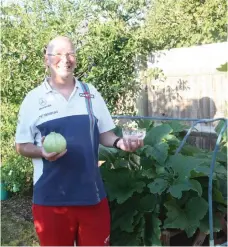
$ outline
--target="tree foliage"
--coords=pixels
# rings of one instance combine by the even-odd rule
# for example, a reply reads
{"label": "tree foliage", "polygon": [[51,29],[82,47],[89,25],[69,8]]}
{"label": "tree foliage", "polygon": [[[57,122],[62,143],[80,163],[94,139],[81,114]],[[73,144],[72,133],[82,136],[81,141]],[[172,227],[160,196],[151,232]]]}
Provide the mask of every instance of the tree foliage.
{"label": "tree foliage", "polygon": [[227,30],[226,26],[227,22],[227,0],[184,0],[180,1],[170,0],[155,0],[152,5],[150,12],[147,17],[146,26],[146,31],[145,33],[152,41],[156,49],[172,48],[179,47],[189,47],[187,46],[206,44],[220,42],[225,42],[227,39]]}
{"label": "tree foliage", "polygon": [[[1,108],[3,113],[1,116],[2,127],[2,163],[7,165],[8,167],[5,171],[15,170],[15,166],[22,173],[21,185],[25,183],[24,171],[18,162],[14,158],[14,138],[17,120],[17,115],[20,104],[27,93],[29,91],[41,83],[45,76],[44,57],[44,48],[51,39],[59,35],[64,35],[70,37],[73,41],[77,49],[78,63],[74,74],[81,80],[94,84],[105,99],[111,112],[114,113],[124,113],[135,114],[134,100],[139,90],[139,83],[137,80],[135,70],[135,63],[137,56],[147,53],[145,38],[138,35],[139,26],[134,15],[137,11],[136,5],[133,5],[134,1],[126,2],[122,4],[122,8],[117,11],[119,5],[114,1],[93,1],[76,1],[72,2],[68,1],[52,0],[43,1],[38,0],[36,1],[24,1],[20,4],[1,5],[2,40],[1,45],[1,54],[2,62],[1,66],[2,82],[1,92],[2,100]],[[128,105],[120,101],[126,100],[127,95],[130,101]],[[142,0],[137,1],[139,8],[144,4]],[[135,23],[130,23],[131,18],[135,19]],[[9,176],[10,182],[13,188],[12,182]]]}

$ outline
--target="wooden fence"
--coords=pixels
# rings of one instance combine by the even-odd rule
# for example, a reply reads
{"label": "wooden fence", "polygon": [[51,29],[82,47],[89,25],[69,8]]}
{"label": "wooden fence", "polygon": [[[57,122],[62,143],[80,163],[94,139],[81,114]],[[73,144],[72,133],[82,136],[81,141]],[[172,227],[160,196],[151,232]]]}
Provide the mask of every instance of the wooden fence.
{"label": "wooden fence", "polygon": [[[143,72],[157,68],[161,69],[164,74],[152,79],[143,77],[144,90],[138,99],[138,114],[146,116],[163,116],[177,118],[209,118],[228,117],[228,86],[227,73],[217,71],[216,68],[227,61],[226,51],[228,47],[228,42],[223,43],[212,44],[194,47],[173,49],[169,51],[161,51],[150,55],[148,60],[147,67]],[[210,124],[201,124],[197,126],[199,133],[199,137],[195,137],[195,143],[198,147],[213,149],[216,138],[214,128],[217,124],[217,122]],[[192,123],[187,122],[188,125]],[[204,135],[206,133],[209,135]]]}

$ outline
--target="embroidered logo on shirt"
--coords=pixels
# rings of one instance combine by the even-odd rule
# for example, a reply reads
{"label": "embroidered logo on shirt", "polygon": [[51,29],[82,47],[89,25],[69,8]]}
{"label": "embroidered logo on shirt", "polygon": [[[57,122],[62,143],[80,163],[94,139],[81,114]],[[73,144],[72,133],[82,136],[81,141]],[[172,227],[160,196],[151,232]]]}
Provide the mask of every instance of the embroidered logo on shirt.
{"label": "embroidered logo on shirt", "polygon": [[94,98],[94,95],[87,92],[83,93],[80,93],[79,95],[80,97],[84,97],[88,99],[90,98]]}
{"label": "embroidered logo on shirt", "polygon": [[42,106],[44,106],[48,103],[47,102],[44,98],[40,98],[39,100],[39,104]]}
{"label": "embroidered logo on shirt", "polygon": [[38,109],[41,110],[42,110],[48,107],[49,107],[53,106],[51,104],[44,106]]}
{"label": "embroidered logo on shirt", "polygon": [[53,115],[58,113],[58,111],[52,111],[54,112],[50,112],[40,115],[39,118],[47,117],[48,116]]}

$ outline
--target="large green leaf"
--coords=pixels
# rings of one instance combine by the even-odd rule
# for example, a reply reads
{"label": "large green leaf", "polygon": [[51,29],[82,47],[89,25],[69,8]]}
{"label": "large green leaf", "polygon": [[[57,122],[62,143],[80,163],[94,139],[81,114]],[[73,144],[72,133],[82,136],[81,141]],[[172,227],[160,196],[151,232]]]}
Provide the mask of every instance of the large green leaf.
{"label": "large green leaf", "polygon": [[124,214],[120,217],[119,218],[115,217],[115,221],[112,222],[112,229],[116,229],[118,226],[123,231],[129,232],[133,232],[134,230],[134,224],[133,226],[134,220],[134,216],[136,216],[138,212],[136,211],[138,210],[126,210]]}
{"label": "large green leaf", "polygon": [[133,195],[134,192],[142,193],[144,186],[145,188],[145,183],[136,179],[134,175],[131,171],[126,168],[118,168],[120,169],[115,169],[109,170],[105,172],[105,186],[110,200],[112,201],[116,199],[119,204],[123,203],[124,202]]}
{"label": "large green leaf", "polygon": [[142,220],[144,223],[144,213],[140,212],[138,212],[134,217],[134,221],[133,225],[134,229],[138,227],[138,226],[142,224]]}
{"label": "large green leaf", "polygon": [[141,165],[144,171],[145,168],[145,170],[155,166],[156,162],[157,161],[151,160],[151,159],[147,157],[143,154],[144,155],[140,157],[140,167]]}
{"label": "large green leaf", "polygon": [[[198,166],[195,170],[191,171],[191,178],[203,177],[208,176],[209,178],[210,174],[210,171],[211,161],[201,164],[199,167]],[[212,175],[213,180],[217,180],[226,181],[227,179],[227,171],[225,167],[217,162],[216,161],[214,168],[213,177]]]}
{"label": "large green leaf", "polygon": [[146,170],[142,170],[142,175],[143,177],[147,177],[148,179],[155,178],[157,174],[155,168],[153,167],[151,168]]}
{"label": "large green leaf", "polygon": [[154,122],[148,119],[140,119],[136,121],[138,123],[138,127],[141,128],[146,128],[148,130],[153,127]]}
{"label": "large green leaf", "polygon": [[204,198],[200,197],[192,197],[187,203],[185,208],[188,218],[188,219],[190,222],[199,221],[204,218],[208,210],[208,203]]}
{"label": "large green leaf", "polygon": [[151,157],[155,159],[160,165],[164,165],[166,158],[167,160],[168,155],[168,151],[169,147],[167,143],[157,143],[159,144],[155,144],[152,148],[151,146],[147,146],[145,150],[144,150],[147,157]]}
{"label": "large green leaf", "polygon": [[141,246],[142,244],[142,238],[144,230],[145,224],[144,216],[143,218],[142,215],[137,215],[136,218],[139,216],[139,220],[137,220],[137,224],[134,226],[134,230],[133,232],[129,232],[123,231],[119,228],[115,229],[116,230],[111,231],[110,241],[112,246]]}
{"label": "large green leaf", "polygon": [[213,193],[212,191],[213,195],[213,201],[223,204],[223,205],[227,205],[227,202],[224,198],[221,192],[222,191],[217,190],[219,189],[213,188]]}
{"label": "large green leaf", "polygon": [[125,232],[133,232],[138,224],[139,224],[142,217],[143,217],[143,213],[140,213],[138,210],[140,201],[138,196],[134,197],[130,197],[128,200],[121,204],[112,203],[111,206],[112,225],[111,223],[112,232],[118,231]]}
{"label": "large green leaf", "polygon": [[195,170],[205,161],[202,159],[198,159],[194,157],[188,156],[184,156],[180,154],[176,154],[178,155],[171,155],[167,161],[167,166],[170,166],[178,175],[179,182],[180,181],[186,181],[186,179],[189,179],[191,171]]}
{"label": "large green leaf", "polygon": [[152,224],[153,228],[152,233],[152,246],[161,246],[161,240],[160,242],[161,234],[161,230],[160,225],[161,227],[161,222],[157,215],[156,214],[152,214]]}
{"label": "large green leaf", "polygon": [[217,163],[215,164],[214,173],[216,173],[216,176],[222,179],[227,180],[227,169],[222,165]]}
{"label": "large green leaf", "polygon": [[133,167],[138,168],[141,166],[140,156],[137,155],[133,153],[131,154],[130,154],[128,159],[131,165],[132,163]]}
{"label": "large green leaf", "polygon": [[190,188],[198,193],[198,196],[202,196],[202,187],[200,183],[196,180],[192,179],[190,179],[191,188],[190,186]]}
{"label": "large green leaf", "polygon": [[206,200],[200,197],[192,197],[187,203],[185,209],[188,220],[188,225],[185,230],[186,232],[188,237],[192,237],[195,232],[200,225],[200,222],[204,217],[208,211],[208,204]]}
{"label": "large green leaf", "polygon": [[182,196],[182,192],[184,191],[188,191],[190,188],[189,183],[185,182],[187,183],[181,183],[175,184],[169,187],[170,188],[166,191],[169,192],[170,192],[173,197],[180,199]]}
{"label": "large green leaf", "polygon": [[225,162],[223,163],[227,164],[227,153],[223,152],[222,153],[221,151],[217,153],[216,160],[220,162]]}
{"label": "large green leaf", "polygon": [[167,217],[165,220],[164,224],[164,228],[173,228],[185,230],[188,236],[189,237],[190,237],[194,234],[196,230],[200,225],[200,221],[204,218],[208,211],[208,204],[206,200],[200,197],[193,197],[188,200],[184,209],[183,209],[179,206],[175,200],[172,200],[164,204],[167,209]]}
{"label": "large green leaf", "polygon": [[181,132],[187,129],[188,127],[188,126],[181,123],[180,122],[179,120],[172,120],[174,121],[169,121],[168,123],[172,129],[173,131],[173,133]]}
{"label": "large green leaf", "polygon": [[182,148],[180,152],[181,152],[181,154],[189,156],[191,156],[195,155],[199,153],[202,153],[200,149],[199,148],[194,146],[187,143],[182,147]]}
{"label": "large green leaf", "polygon": [[[200,226],[199,227],[200,231],[205,233],[208,234],[210,233],[209,218],[209,214],[208,212],[200,222]],[[213,232],[219,232],[221,229],[220,217],[217,215],[213,215]]]}
{"label": "large green leaf", "polygon": [[131,196],[132,196],[134,192],[142,193],[140,192],[142,192],[145,185],[145,183],[143,182],[135,182],[131,187],[127,185],[125,187],[124,185],[113,190],[110,197],[111,200],[116,199],[118,203],[122,203],[126,200]]}
{"label": "large green leaf", "polygon": [[166,136],[166,140],[168,144],[168,145],[172,145],[177,146],[180,144],[180,140],[174,135],[170,134]]}
{"label": "large green leaf", "polygon": [[151,193],[158,193],[160,195],[166,190],[168,186],[168,182],[164,179],[160,178],[156,178],[153,182],[148,184],[147,186],[150,190]]}
{"label": "large green leaf", "polygon": [[[191,177],[194,177],[205,176],[205,175],[209,177],[210,176],[210,172],[211,162],[212,156],[210,160],[209,158],[200,159],[204,162],[201,164],[193,170],[191,172]],[[227,171],[225,167],[218,162],[216,162],[214,168],[213,179],[219,178],[224,179],[226,179],[227,175]]]}
{"label": "large green leaf", "polygon": [[122,229],[117,229],[113,231],[111,231],[110,240],[111,246],[139,246],[141,242],[141,232],[144,228],[144,225],[143,218],[138,225],[138,229],[133,232],[128,232],[120,230]]}
{"label": "large green leaf", "polygon": [[140,199],[140,206],[139,210],[143,212],[152,212],[154,210],[157,203],[157,199],[156,195],[152,194],[148,194],[146,195]]}
{"label": "large green leaf", "polygon": [[187,216],[184,210],[179,207],[176,203],[175,200],[172,200],[167,202],[163,205],[165,206],[167,210],[167,214],[166,215],[167,217],[164,222],[164,228],[173,228],[180,229],[184,230],[188,225],[188,221]]}
{"label": "large green leaf", "polygon": [[191,176],[197,176],[195,177],[200,176],[209,176],[210,172],[210,167],[205,163],[202,164],[195,169],[193,171],[192,169]]}
{"label": "large green leaf", "polygon": [[153,146],[157,144],[161,143],[161,142],[166,136],[172,132],[172,128],[167,124],[162,124],[164,125],[157,126],[151,129],[147,134],[144,140],[144,144],[147,145]]}
{"label": "large green leaf", "polygon": [[[219,136],[219,134],[223,127],[225,123],[224,120],[220,120],[218,124],[215,129],[216,132]],[[227,131],[224,131],[222,137],[223,141],[227,143],[228,139]],[[227,67],[227,64],[226,65]]]}
{"label": "large green leaf", "polygon": [[198,221],[196,222],[194,222],[185,229],[185,231],[188,237],[189,238],[193,236],[197,229],[200,225],[200,222]]}
{"label": "large green leaf", "polygon": [[161,227],[160,229],[161,224],[162,224],[160,220],[156,214],[152,213],[145,216],[145,223],[144,238],[144,242],[145,246],[161,246],[161,240],[160,242],[161,232]]}
{"label": "large green leaf", "polygon": [[202,194],[202,189],[201,184],[196,180],[192,179],[191,180],[181,181],[179,184],[177,179],[175,183],[176,184],[171,185],[167,191],[168,192],[170,192],[172,196],[176,198],[181,199],[182,195],[183,192],[186,191],[193,190],[197,192],[200,197]]}
{"label": "large green leaf", "polygon": [[104,147],[106,146],[100,145],[99,146],[99,160],[108,161],[112,163],[115,161],[117,153],[118,153],[118,150],[114,148]]}
{"label": "large green leaf", "polygon": [[151,146],[147,145],[145,145],[142,149],[142,150],[145,154],[146,158],[150,158],[151,156],[151,155],[153,148]]}

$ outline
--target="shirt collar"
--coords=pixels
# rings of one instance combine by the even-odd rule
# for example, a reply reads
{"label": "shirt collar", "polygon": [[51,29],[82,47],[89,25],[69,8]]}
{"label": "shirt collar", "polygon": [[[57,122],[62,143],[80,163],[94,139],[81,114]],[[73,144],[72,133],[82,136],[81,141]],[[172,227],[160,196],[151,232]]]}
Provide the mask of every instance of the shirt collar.
{"label": "shirt collar", "polygon": [[46,93],[52,92],[53,90],[48,82],[48,78],[46,77],[43,83],[43,87]]}
{"label": "shirt collar", "polygon": [[[48,81],[48,77],[46,77],[43,83],[43,88],[47,94],[48,93],[49,93],[54,91],[50,85]],[[75,88],[78,88],[80,83],[79,84],[77,80],[74,76],[75,84]]]}

